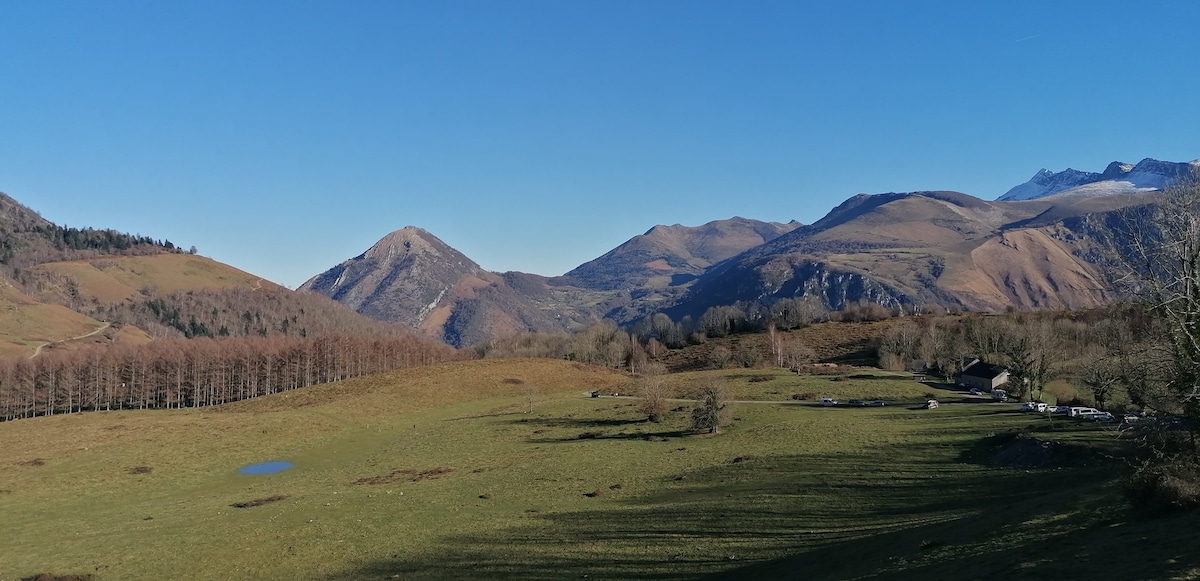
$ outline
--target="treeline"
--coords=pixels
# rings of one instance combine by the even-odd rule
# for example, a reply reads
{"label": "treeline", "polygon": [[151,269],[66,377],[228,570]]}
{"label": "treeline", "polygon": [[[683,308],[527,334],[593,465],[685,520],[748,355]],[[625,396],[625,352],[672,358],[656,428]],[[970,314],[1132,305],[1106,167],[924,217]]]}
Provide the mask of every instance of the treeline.
{"label": "treeline", "polygon": [[334,333],[388,337],[399,337],[412,333],[411,329],[375,320],[358,314],[341,304],[317,293],[264,288],[258,289],[239,288],[183,291],[159,296],[142,297],[138,300],[87,307],[79,310],[95,318],[139,327],[155,338],[240,337],[312,337]]}
{"label": "treeline", "polygon": [[[811,358],[811,350],[785,347],[781,338],[776,345],[774,331],[786,331],[829,319],[829,314],[818,300],[810,298],[790,298],[777,301],[769,306],[756,303],[740,303],[710,308],[698,319],[686,316],[676,322],[664,313],[654,313],[623,329],[609,319],[596,322],[575,333],[526,333],[492,340],[475,347],[476,355],[483,358],[535,357],[565,359],[595,365],[639,371],[649,360],[659,357],[669,349],[678,349],[714,338],[743,333],[754,333],[771,330],[773,339],[765,354],[754,354],[755,362],[768,355],[792,362]],[[730,364],[738,354],[731,354],[719,366]],[[746,357],[737,357],[743,364]]]}
{"label": "treeline", "polygon": [[763,331],[772,326],[780,330],[790,330],[830,319],[832,315],[824,306],[820,300],[814,297],[783,298],[768,304],[742,301],[731,305],[709,307],[697,320],[687,315],[676,322],[664,313],[655,313],[640,320],[630,326],[630,332],[637,335],[643,344],[659,343],[669,348],[680,348],[690,344],[697,344],[707,339],[743,333],[754,333]]}
{"label": "treeline", "polygon": [[[1089,391],[1100,407],[1118,395],[1118,375],[1143,366],[1144,362],[1133,361],[1129,355],[1134,347],[1150,335],[1144,311],[1119,305],[1105,309],[1071,312],[1011,313],[1000,315],[980,315],[915,317],[891,327],[879,340],[878,353],[880,367],[895,370],[905,369],[917,362],[949,379],[955,378],[972,358],[1005,367],[1010,373],[1010,380],[1005,389],[1017,397],[1041,397],[1043,389],[1054,379],[1069,378]],[[1123,390],[1119,395],[1137,398]]]}
{"label": "treeline", "polygon": [[215,405],[308,386],[391,370],[459,359],[463,354],[447,346],[417,337],[379,338],[333,335],[314,338],[289,337],[163,340],[137,346],[119,346],[67,352],[47,352],[35,358],[0,360],[0,420],[93,410],[179,408]]}
{"label": "treeline", "polygon": [[75,228],[50,224],[33,226],[25,230],[3,229],[0,233],[0,262],[13,267],[24,268],[48,262],[85,259],[103,255],[143,255],[183,251],[168,240],[157,240],[147,236],[129,234],[107,229]]}

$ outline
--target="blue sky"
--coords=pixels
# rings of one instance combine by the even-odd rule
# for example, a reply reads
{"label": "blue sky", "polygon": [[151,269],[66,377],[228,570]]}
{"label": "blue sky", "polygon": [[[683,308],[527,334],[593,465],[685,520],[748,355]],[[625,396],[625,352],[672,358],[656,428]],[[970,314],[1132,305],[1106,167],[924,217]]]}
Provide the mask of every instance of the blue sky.
{"label": "blue sky", "polygon": [[657,224],[695,225],[736,215],[763,220],[812,222],[853,194],[949,188],[992,200],[1042,168],[1101,171],[1112,160],[1135,162],[1145,157],[1185,162],[1200,157],[1199,2],[1188,0],[1037,2],[505,1],[202,2],[5,0],[0,9],[0,189],[59,224],[110,228],[162,238],[290,287],[362,251],[384,235],[407,224],[423,227],[490,270],[559,275]]}

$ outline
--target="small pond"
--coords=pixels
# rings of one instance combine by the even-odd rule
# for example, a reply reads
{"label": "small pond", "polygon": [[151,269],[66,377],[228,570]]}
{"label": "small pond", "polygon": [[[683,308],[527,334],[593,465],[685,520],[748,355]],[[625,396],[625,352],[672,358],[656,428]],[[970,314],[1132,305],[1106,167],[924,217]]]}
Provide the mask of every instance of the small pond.
{"label": "small pond", "polygon": [[239,469],[237,473],[254,475],[273,474],[292,468],[295,464],[285,461],[272,461],[268,462],[247,465]]}

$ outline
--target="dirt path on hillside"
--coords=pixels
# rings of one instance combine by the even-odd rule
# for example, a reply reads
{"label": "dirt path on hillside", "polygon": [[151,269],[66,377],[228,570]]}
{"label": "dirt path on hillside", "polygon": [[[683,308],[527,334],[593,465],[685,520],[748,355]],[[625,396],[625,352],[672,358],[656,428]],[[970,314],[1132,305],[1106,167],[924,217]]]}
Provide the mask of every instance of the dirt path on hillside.
{"label": "dirt path on hillside", "polygon": [[35,349],[34,353],[28,359],[34,359],[39,355],[44,347],[69,341],[86,338],[97,334],[105,330],[111,326],[111,322],[105,322],[98,328],[88,333],[81,335],[57,341],[40,343]]}

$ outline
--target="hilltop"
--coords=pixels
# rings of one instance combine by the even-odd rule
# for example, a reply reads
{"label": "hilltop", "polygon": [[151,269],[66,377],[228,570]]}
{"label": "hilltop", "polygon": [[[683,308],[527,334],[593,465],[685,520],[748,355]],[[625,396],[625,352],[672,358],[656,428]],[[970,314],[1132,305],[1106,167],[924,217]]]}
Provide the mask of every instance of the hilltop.
{"label": "hilltop", "polygon": [[68,350],[90,346],[139,345],[157,338],[275,336],[303,337],[334,333],[395,337],[407,335],[410,331],[357,314],[338,303],[316,294],[294,292],[257,276],[182,249],[169,241],[99,229],[64,227],[52,223],[8,196],[0,193],[0,308],[0,355],[33,357],[47,349]]}

